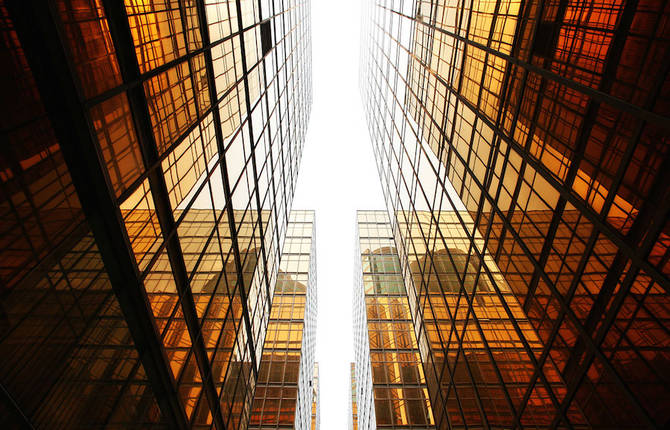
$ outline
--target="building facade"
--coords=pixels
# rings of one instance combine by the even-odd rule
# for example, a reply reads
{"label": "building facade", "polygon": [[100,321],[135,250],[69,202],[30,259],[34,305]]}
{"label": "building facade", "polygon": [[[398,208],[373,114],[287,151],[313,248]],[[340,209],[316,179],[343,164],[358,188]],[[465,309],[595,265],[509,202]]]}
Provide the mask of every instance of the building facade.
{"label": "building facade", "polygon": [[357,425],[360,429],[391,428],[426,429],[434,428],[434,422],[419,350],[399,262],[387,216],[383,211],[359,211],[357,229],[359,247],[354,295],[355,331],[357,335],[354,389],[358,412]]}
{"label": "building facade", "polygon": [[310,430],[312,426],[313,404],[317,399],[314,390],[316,318],[317,309],[315,220],[313,211],[291,211],[274,293],[252,410],[248,429],[285,429]]}
{"label": "building facade", "polygon": [[[669,359],[670,189],[667,185],[670,150],[670,64],[666,1],[479,1],[367,1],[362,44],[361,90],[392,229],[404,274],[413,317],[422,320],[417,333],[437,427],[540,427],[661,428],[670,423]],[[481,346],[447,343],[455,327],[431,328],[431,289],[448,298],[456,285],[462,301],[448,304],[448,324],[460,324],[458,313],[464,305],[463,335],[475,323]],[[484,327],[492,321],[477,308],[480,299],[496,298],[507,335],[521,343],[499,354],[499,330]],[[521,363],[514,377],[505,369],[511,361]],[[454,353],[465,366],[462,371],[449,355]],[[460,377],[471,386],[459,391]],[[453,237],[461,242],[454,253]],[[427,349],[421,350],[424,335]]]}
{"label": "building facade", "polygon": [[356,382],[355,363],[351,361],[350,366],[350,371],[351,389],[348,395],[348,430],[357,430],[358,426],[358,415],[357,411],[356,390]]}
{"label": "building facade", "polygon": [[6,428],[247,428],[263,347],[311,103],[311,55],[309,2],[189,1],[164,2],[68,0],[39,4],[0,0],[3,68],[0,162],[0,355],[0,415]]}
{"label": "building facade", "polygon": [[312,389],[312,405],[311,430],[320,430],[320,421],[321,417],[320,404],[320,387],[319,366],[318,362],[315,362],[314,365],[313,384]]}

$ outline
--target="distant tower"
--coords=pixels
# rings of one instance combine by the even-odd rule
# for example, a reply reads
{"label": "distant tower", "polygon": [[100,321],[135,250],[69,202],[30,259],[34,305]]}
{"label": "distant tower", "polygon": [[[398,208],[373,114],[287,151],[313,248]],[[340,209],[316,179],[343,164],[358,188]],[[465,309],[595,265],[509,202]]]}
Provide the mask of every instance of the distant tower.
{"label": "distant tower", "polygon": [[248,430],[272,429],[289,427],[298,430],[311,430],[314,405],[317,398],[314,385],[317,302],[315,224],[314,211],[291,211],[277,281],[275,287],[256,388]]}
{"label": "distant tower", "polygon": [[348,426],[349,430],[358,430],[358,416],[357,409],[358,409],[356,397],[356,384],[355,363],[351,362],[350,365],[351,391],[348,395],[348,408],[349,406],[348,415]]}
{"label": "distant tower", "polygon": [[358,211],[357,216],[357,247],[354,298],[356,352],[355,375],[355,396],[359,429],[408,428],[434,429],[434,421],[420,354],[399,261],[386,213],[382,211]]}

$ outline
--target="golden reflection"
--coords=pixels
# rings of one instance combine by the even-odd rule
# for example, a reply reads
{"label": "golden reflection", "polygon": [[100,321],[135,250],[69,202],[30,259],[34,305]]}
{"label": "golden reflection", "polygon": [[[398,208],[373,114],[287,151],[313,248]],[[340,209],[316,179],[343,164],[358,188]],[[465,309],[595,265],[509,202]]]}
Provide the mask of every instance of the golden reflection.
{"label": "golden reflection", "polygon": [[193,84],[190,76],[189,65],[186,60],[144,82],[144,90],[146,94],[150,116],[159,155],[163,154],[193,122],[197,116]]}
{"label": "golden reflection", "polygon": [[313,213],[309,211],[293,211],[288,226],[271,307],[271,311],[264,342],[258,382],[251,412],[248,429],[267,428],[281,428],[292,426],[299,421],[297,404],[302,404],[301,408],[312,407],[312,402],[307,403],[303,401],[303,396],[313,396],[313,391],[311,385],[306,391],[300,376],[300,367],[307,364],[306,354],[310,354],[309,321],[315,314],[309,309],[313,304],[313,290],[310,294],[310,263],[313,264]]}
{"label": "golden reflection", "polygon": [[85,95],[88,98],[98,95],[121,84],[121,75],[103,6],[99,0],[57,0],[57,7],[60,18],[63,24],[64,34],[69,50],[72,55],[75,68]]}
{"label": "golden reflection", "polygon": [[120,205],[127,233],[140,271],[143,271],[157,251],[162,243],[162,233],[156,213],[148,179],[145,179],[137,190]]}
{"label": "golden reflection", "polygon": [[361,255],[363,288],[365,297],[365,310],[367,317],[367,328],[370,352],[375,411],[378,428],[392,428],[396,426],[433,426],[434,422],[430,401],[425,386],[425,381],[414,328],[411,318],[407,297],[402,279],[400,263],[391,236],[391,231],[384,215],[378,221],[375,212],[358,212],[358,227]]}
{"label": "golden reflection", "polygon": [[[126,0],[126,9],[132,35],[135,45],[138,62],[142,72],[146,72],[182,56],[186,54],[186,42],[182,24],[180,8],[177,3],[164,0]],[[192,15],[188,17],[196,26],[197,31],[197,17]],[[191,30],[190,34],[198,34]]]}
{"label": "golden reflection", "polygon": [[[462,401],[466,392],[476,386],[482,393],[488,390],[492,398],[501,401],[493,410],[484,404],[485,413],[490,423],[502,426],[510,425],[514,412],[505,404],[503,390],[507,391],[513,402],[521,402],[535,367],[526,345],[537,359],[544,346],[519,303],[507,286],[492,258],[484,252],[483,265],[473,254],[462,251],[467,239],[455,212],[442,212],[437,221],[427,212],[418,212],[415,217],[411,212],[399,217],[399,232],[404,243],[421,245],[408,247],[409,264],[419,300],[423,304],[420,309],[427,336],[428,345],[440,367],[445,366],[445,375],[429,372],[429,387],[440,387],[445,398],[456,396]],[[537,391],[531,396],[532,400],[527,406],[523,417],[548,426],[552,417],[543,412],[553,408],[550,397]],[[452,424],[467,425],[481,425],[483,421],[478,408],[465,402],[460,407],[449,412]],[[555,368],[548,362],[545,374],[554,393],[565,389]],[[484,267],[484,263],[501,293],[495,292]],[[424,231],[435,231],[437,236],[428,240],[424,236]],[[454,356],[446,362],[441,357],[442,351]],[[519,331],[509,321],[514,318]],[[501,373],[499,378],[494,371],[495,367]],[[462,216],[469,218],[468,214],[463,211]]]}
{"label": "golden reflection", "polygon": [[[445,82],[492,122],[496,121],[500,111],[511,120],[515,106],[511,103],[504,107],[500,102],[500,93],[508,66],[507,60],[471,45],[465,45],[449,34],[435,30],[430,51],[424,47],[424,25],[417,25],[410,71],[411,88],[419,99],[408,98],[408,107],[414,118],[423,128],[423,137],[438,156],[446,143],[457,150],[478,178],[483,178],[487,152],[493,143],[492,137],[484,140],[486,146],[478,151],[470,137],[486,128],[481,121],[474,122],[474,112],[460,104],[456,106],[441,82]],[[529,152],[560,179],[564,181],[573,159],[573,150],[588,101],[582,93],[546,81],[544,99],[540,98],[538,77],[531,73],[526,84],[526,92],[519,101],[517,81],[511,81],[512,97],[521,107],[519,119],[511,134],[520,145],[529,147]],[[596,13],[587,13],[587,7],[569,2],[565,14],[565,23],[588,25],[590,29],[561,25],[554,51],[556,60],[550,64],[555,72],[598,89],[612,35],[608,32],[621,10],[621,2],[617,1]],[[469,6],[468,39],[487,46],[504,55],[511,55],[521,2],[516,0],[502,1],[476,0]],[[605,207],[605,203],[612,193],[610,175],[614,174],[622,149],[609,154],[611,169],[604,175],[598,173],[601,156],[607,132],[607,125],[596,124],[586,145],[587,162],[581,162],[570,188],[599,214]],[[458,2],[451,0],[443,0],[434,9],[429,3],[420,3],[418,14],[425,23],[433,24],[450,32],[463,31]],[[615,193],[605,215],[614,227],[621,228],[620,217],[628,224],[636,217],[638,203],[627,184]],[[460,161],[451,157],[452,171],[450,178],[457,189],[465,178],[458,174]],[[630,121],[622,117],[618,132],[624,139],[629,135]],[[600,123],[617,114],[604,105],[599,118]],[[527,204],[536,210],[545,209],[539,198]],[[535,120],[533,113],[538,102],[545,104]],[[531,122],[538,124],[529,140],[528,133]],[[465,204],[478,201],[478,197],[462,198]],[[628,173],[631,177],[642,171],[640,167]],[[545,191],[556,192],[548,187],[537,190],[540,195]],[[477,158],[470,155],[473,148],[479,153]],[[615,135],[610,146],[619,145]],[[623,55],[631,55],[632,44]],[[520,81],[521,75],[514,72],[513,77]],[[583,40],[577,48],[573,40]],[[429,116],[424,120],[424,108]],[[459,110],[455,117],[451,112]],[[453,128],[453,140],[449,137]]]}
{"label": "golden reflection", "polygon": [[136,135],[126,94],[122,93],[97,105],[90,110],[91,119],[97,135],[101,151],[107,167],[108,174],[117,197],[133,185],[144,169],[142,157]]}

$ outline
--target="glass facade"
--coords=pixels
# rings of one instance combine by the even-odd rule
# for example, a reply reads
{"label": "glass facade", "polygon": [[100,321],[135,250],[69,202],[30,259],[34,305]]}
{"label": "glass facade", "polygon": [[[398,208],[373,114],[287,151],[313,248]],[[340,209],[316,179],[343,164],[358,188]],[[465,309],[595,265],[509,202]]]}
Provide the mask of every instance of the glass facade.
{"label": "glass facade", "polygon": [[281,256],[311,104],[311,55],[309,2],[181,0],[159,1],[60,0],[41,5],[0,0],[0,27],[3,61],[0,166],[0,355],[0,415],[6,428],[247,428]]}
{"label": "glass facade", "polygon": [[[361,89],[386,203],[405,278],[413,316],[425,324],[417,335],[420,349],[425,335],[426,375],[437,427],[660,428],[670,423],[670,343],[670,249],[670,135],[669,12],[666,1],[515,1],[390,0],[366,3],[362,46]],[[433,327],[434,311],[447,309],[446,327]],[[433,290],[443,296],[446,305],[436,308],[431,296]],[[466,336],[474,323],[477,341]]]}
{"label": "glass facade", "polygon": [[318,362],[315,362],[314,365],[313,383],[312,390],[312,397],[311,420],[311,430],[320,430],[320,395],[319,372],[319,367]]}
{"label": "glass facade", "polygon": [[290,217],[272,303],[251,416],[247,429],[294,429],[309,430],[312,424],[313,404],[317,399],[314,393],[315,343],[317,306],[315,221],[313,211],[292,211]]}
{"label": "glass facade", "polygon": [[356,390],[356,382],[355,363],[351,362],[350,365],[351,393],[348,396],[348,405],[349,409],[348,418],[348,426],[349,430],[357,430],[358,426],[358,415],[357,411]]}
{"label": "glass facade", "polygon": [[357,353],[355,369],[370,369],[371,373],[355,372],[356,398],[361,399],[358,403],[358,409],[375,413],[358,413],[358,428],[390,428],[429,429],[434,428],[434,420],[413,321],[410,312],[408,299],[392,234],[386,213],[382,211],[359,211],[357,229],[360,261],[357,265],[361,270],[355,274],[359,279],[354,292],[355,332],[365,332],[368,342],[356,344]]}
{"label": "glass facade", "polygon": [[[399,237],[406,263],[405,268],[409,287],[414,287],[416,308],[415,314],[422,316],[417,328],[424,353],[424,362],[428,384],[435,407],[435,415],[448,422],[451,427],[482,426],[486,422],[493,427],[503,428],[513,421],[510,405],[517,407],[522,403],[526,388],[534,371],[534,357],[541,355],[542,345],[537,334],[489,253],[477,251],[483,249],[481,237],[476,232],[472,248],[465,230],[460,226],[462,221],[473,231],[472,223],[467,212],[442,211],[437,219],[427,210],[410,213],[397,213]],[[535,390],[529,398],[523,421],[518,424],[525,427],[544,428],[550,426],[551,397],[543,390]],[[565,385],[558,376],[555,365],[550,362],[544,365],[541,381],[555,393],[565,393]],[[569,411],[573,423],[583,424],[584,420],[579,409]],[[425,232],[438,230],[449,235],[425,238]]]}

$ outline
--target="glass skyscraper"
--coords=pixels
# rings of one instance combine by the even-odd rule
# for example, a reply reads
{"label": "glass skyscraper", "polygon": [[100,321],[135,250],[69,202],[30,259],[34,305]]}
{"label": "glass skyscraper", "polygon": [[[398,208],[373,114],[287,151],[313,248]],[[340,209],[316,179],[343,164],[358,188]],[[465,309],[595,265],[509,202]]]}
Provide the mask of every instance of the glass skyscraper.
{"label": "glass skyscraper", "polygon": [[387,216],[383,211],[359,211],[357,228],[359,249],[353,301],[356,339],[355,385],[358,414],[358,429],[395,428],[423,429],[432,428],[434,422],[419,350],[399,262]]}
{"label": "glass skyscraper", "polygon": [[315,379],[315,345],[317,304],[315,222],[313,211],[291,211],[272,303],[251,416],[248,429],[278,429],[293,428],[297,430],[310,430],[316,410]]}
{"label": "glass skyscraper", "polygon": [[348,430],[357,430],[358,426],[357,399],[356,401],[356,383],[355,364],[353,361],[350,365],[350,372],[351,388],[350,393],[347,394],[348,406]]}
{"label": "glass skyscraper", "polygon": [[0,355],[0,413],[4,428],[247,428],[256,383],[261,373],[262,353],[311,104],[311,54],[309,1],[275,2],[189,0],[153,1],[62,0],[39,3],[2,0],[0,6],[1,59],[3,64],[0,163]]}
{"label": "glass skyscraper", "polygon": [[320,394],[320,384],[319,367],[318,362],[315,362],[314,369],[313,377],[312,394],[312,402],[311,425],[311,430],[320,430],[321,417]]}
{"label": "glass skyscraper", "polygon": [[662,1],[396,1],[366,2],[362,45],[361,91],[392,230],[409,299],[436,427],[634,428],[665,427],[670,423],[670,343],[670,247],[670,143],[670,46],[667,3]]}

